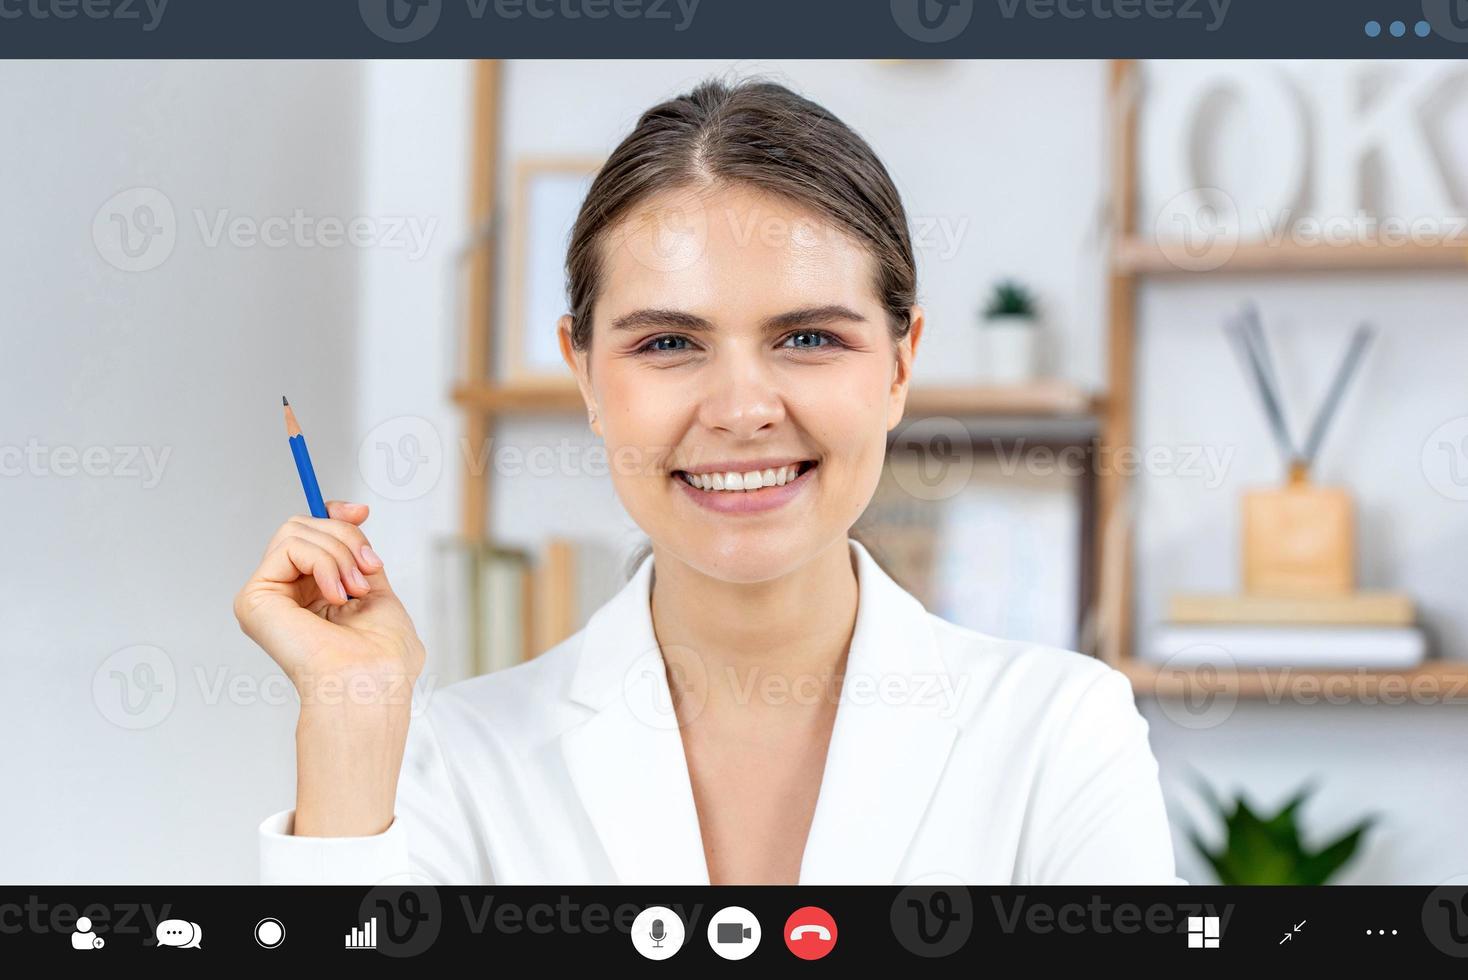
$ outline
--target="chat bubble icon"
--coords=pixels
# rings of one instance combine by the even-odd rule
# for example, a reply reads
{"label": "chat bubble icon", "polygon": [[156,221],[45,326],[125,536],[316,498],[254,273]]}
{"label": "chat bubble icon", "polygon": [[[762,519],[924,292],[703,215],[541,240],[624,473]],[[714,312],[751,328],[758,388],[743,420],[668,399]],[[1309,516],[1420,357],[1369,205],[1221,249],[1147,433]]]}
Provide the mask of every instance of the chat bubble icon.
{"label": "chat bubble icon", "polygon": [[156,940],[159,947],[194,948],[201,948],[202,931],[197,923],[179,919],[169,919],[159,923],[156,930]]}

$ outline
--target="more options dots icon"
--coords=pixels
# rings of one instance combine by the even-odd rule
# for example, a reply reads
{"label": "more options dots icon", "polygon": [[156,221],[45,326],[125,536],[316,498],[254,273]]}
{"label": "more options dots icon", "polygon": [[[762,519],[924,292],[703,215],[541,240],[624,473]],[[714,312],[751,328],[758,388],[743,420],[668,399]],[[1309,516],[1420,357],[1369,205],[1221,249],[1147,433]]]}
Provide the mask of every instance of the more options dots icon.
{"label": "more options dots icon", "polygon": [[631,931],[631,938],[635,949],[646,958],[654,960],[665,960],[677,953],[684,943],[685,927],[680,917],[668,907],[655,906],[644,909],[634,920]]}
{"label": "more options dots icon", "polygon": [[752,912],[742,907],[732,906],[720,910],[710,921],[707,932],[708,942],[715,953],[728,960],[741,960],[752,954],[758,946],[761,938],[760,924]]}

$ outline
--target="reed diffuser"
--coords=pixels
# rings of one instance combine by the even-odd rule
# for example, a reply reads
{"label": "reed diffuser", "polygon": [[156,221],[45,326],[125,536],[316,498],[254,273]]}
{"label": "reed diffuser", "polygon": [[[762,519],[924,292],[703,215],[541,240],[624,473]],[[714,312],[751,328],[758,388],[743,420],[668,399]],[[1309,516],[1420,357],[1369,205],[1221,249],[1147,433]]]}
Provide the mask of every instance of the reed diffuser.
{"label": "reed diffuser", "polygon": [[1354,333],[1302,447],[1295,444],[1284,416],[1280,385],[1256,308],[1252,304],[1224,327],[1256,389],[1286,467],[1285,486],[1247,490],[1243,496],[1243,583],[1245,592],[1264,595],[1309,596],[1346,594],[1355,590],[1355,507],[1346,488],[1319,486],[1312,481],[1310,471],[1347,388],[1372,337],[1372,329],[1363,323]]}

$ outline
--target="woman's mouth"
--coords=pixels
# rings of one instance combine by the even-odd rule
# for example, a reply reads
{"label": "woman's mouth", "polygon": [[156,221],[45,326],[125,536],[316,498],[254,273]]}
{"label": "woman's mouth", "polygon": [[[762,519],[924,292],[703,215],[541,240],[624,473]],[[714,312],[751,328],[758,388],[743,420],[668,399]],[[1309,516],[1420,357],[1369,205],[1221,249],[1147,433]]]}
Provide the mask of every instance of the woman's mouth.
{"label": "woman's mouth", "polygon": [[685,493],[700,506],[722,513],[746,513],[766,511],[781,506],[798,495],[809,481],[818,465],[816,460],[804,460],[779,466],[744,470],[738,468],[692,473],[680,470],[673,471],[672,476]]}

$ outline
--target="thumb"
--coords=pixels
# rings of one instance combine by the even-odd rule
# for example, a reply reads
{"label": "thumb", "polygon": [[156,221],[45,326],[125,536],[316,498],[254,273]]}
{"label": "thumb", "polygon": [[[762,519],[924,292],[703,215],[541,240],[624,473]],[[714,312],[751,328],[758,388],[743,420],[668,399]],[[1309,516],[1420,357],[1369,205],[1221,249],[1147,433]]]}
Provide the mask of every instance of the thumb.
{"label": "thumb", "polygon": [[367,519],[369,512],[368,504],[337,500],[327,501],[328,516],[332,519],[341,520],[356,525],[360,525]]}

